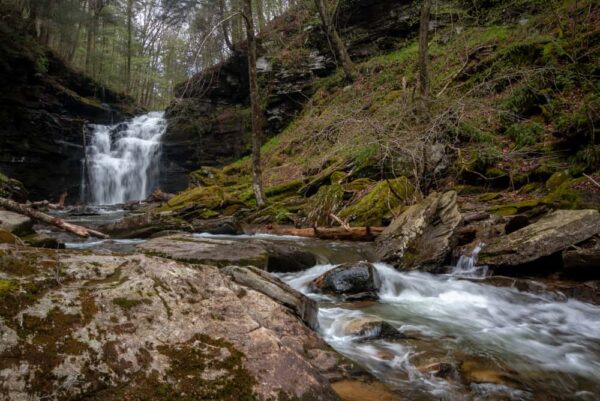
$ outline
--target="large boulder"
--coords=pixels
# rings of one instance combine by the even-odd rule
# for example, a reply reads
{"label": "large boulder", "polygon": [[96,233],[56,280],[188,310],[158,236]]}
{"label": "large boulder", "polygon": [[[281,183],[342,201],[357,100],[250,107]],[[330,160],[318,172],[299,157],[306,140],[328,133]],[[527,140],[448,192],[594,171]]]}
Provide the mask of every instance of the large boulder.
{"label": "large boulder", "polygon": [[310,285],[312,290],[325,294],[341,296],[348,300],[373,299],[377,299],[379,289],[381,284],[381,280],[374,266],[370,263],[364,261],[356,263],[339,265],[313,280]]}
{"label": "large boulder", "polygon": [[10,232],[15,235],[20,236],[27,235],[33,233],[33,221],[29,217],[16,213],[10,211],[0,210],[0,228]]}
{"label": "large boulder", "polygon": [[600,233],[600,213],[596,210],[559,210],[549,213],[536,222],[496,240],[483,248],[479,256],[479,264],[489,266],[497,271],[511,272],[522,267],[531,266],[536,262],[544,262],[546,270],[556,270],[561,268],[562,259],[559,253],[575,244],[582,242]]}
{"label": "large boulder", "polygon": [[220,240],[198,237],[188,234],[179,234],[151,239],[148,241],[139,245],[138,248],[142,251],[149,254],[158,255],[181,261],[193,263],[203,263],[223,267],[231,265],[248,266],[254,266],[266,271],[268,262],[268,251],[262,246],[248,242],[233,240]]}
{"label": "large boulder", "polygon": [[455,235],[462,221],[462,216],[458,209],[457,202],[457,195],[455,191],[450,191],[442,194],[434,192],[421,202],[410,207],[390,224],[376,240],[376,253],[379,259],[405,270],[421,269],[431,271],[439,269],[447,259],[452,249]]}
{"label": "large boulder", "polygon": [[96,255],[59,251],[53,253],[27,248],[13,248],[5,255],[0,247],[0,332],[1,398],[9,400],[38,400],[50,395],[53,400],[83,399],[100,401],[147,400],[283,401],[295,399],[329,401],[340,401],[325,377],[333,372],[343,372],[340,359],[317,335],[285,307],[259,292],[234,282],[215,267],[202,265],[191,266],[171,260],[141,255],[128,256]]}

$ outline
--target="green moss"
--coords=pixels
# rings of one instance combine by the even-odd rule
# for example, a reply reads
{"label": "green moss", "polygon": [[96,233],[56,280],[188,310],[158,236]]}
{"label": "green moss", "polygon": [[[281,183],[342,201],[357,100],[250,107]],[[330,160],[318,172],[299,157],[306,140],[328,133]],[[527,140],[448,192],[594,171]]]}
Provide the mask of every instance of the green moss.
{"label": "green moss", "polygon": [[600,209],[600,193],[595,185],[586,177],[575,178],[564,182],[557,188],[543,199],[544,202],[558,208],[565,209],[580,209],[589,208]]}
{"label": "green moss", "polygon": [[342,181],[346,179],[347,175],[348,174],[343,171],[336,171],[332,173],[330,177],[330,182],[333,184],[338,184],[342,183]]}
{"label": "green moss", "polygon": [[543,204],[541,200],[531,199],[533,200],[528,200],[512,203],[495,206],[487,210],[491,213],[504,216],[508,215],[512,215],[519,214],[537,207]]}
{"label": "green moss", "polygon": [[10,292],[17,290],[19,286],[17,282],[13,280],[0,279],[0,299]]}
{"label": "green moss", "polygon": [[219,213],[209,209],[204,209],[199,212],[198,213],[198,217],[201,219],[209,219],[215,217],[219,215]]}
{"label": "green moss", "polygon": [[274,197],[285,194],[290,196],[295,195],[300,188],[305,184],[305,179],[298,179],[290,181],[274,186],[270,187],[265,190],[265,195],[268,197]]}
{"label": "green moss", "polygon": [[206,208],[211,209],[217,208],[225,202],[226,198],[225,194],[222,188],[217,186],[211,186],[207,187],[197,187],[189,189],[177,195],[171,199],[162,207],[157,211],[177,210],[192,204],[200,205]]}
{"label": "green moss", "polygon": [[540,124],[533,122],[526,122],[522,123],[517,123],[510,126],[505,132],[507,136],[513,140],[518,147],[534,145],[540,142],[544,129]]}
{"label": "green moss", "polygon": [[555,173],[547,180],[545,185],[548,190],[553,191],[555,190],[565,182],[571,178],[568,172],[569,171],[560,171]]}
{"label": "green moss", "polygon": [[361,178],[354,180],[351,182],[343,185],[343,190],[348,191],[356,192],[365,190],[373,186],[373,185],[377,182],[369,178]]}
{"label": "green moss", "polygon": [[125,311],[127,311],[139,306],[143,304],[150,304],[151,302],[150,300],[146,299],[131,299],[119,297],[112,299],[112,303],[118,306]]}
{"label": "green moss", "polygon": [[342,203],[343,199],[343,187],[339,184],[333,184],[321,186],[316,194],[312,197],[307,205],[308,211],[308,219],[311,225],[328,225],[331,219],[329,214],[333,213],[336,214]]}
{"label": "green moss", "polygon": [[339,214],[340,218],[350,221],[353,226],[382,226],[390,216],[392,211],[398,207],[409,202],[414,193],[414,187],[406,177],[401,177],[391,180],[380,181],[364,196],[354,204],[343,209]]}
{"label": "green moss", "polygon": [[492,144],[495,142],[495,138],[493,134],[489,132],[480,129],[468,122],[461,122],[457,128],[457,133],[460,139],[465,142],[484,143]]}
{"label": "green moss", "polygon": [[497,199],[501,197],[501,194],[497,193],[487,193],[479,196],[478,199],[483,202],[489,202]]}

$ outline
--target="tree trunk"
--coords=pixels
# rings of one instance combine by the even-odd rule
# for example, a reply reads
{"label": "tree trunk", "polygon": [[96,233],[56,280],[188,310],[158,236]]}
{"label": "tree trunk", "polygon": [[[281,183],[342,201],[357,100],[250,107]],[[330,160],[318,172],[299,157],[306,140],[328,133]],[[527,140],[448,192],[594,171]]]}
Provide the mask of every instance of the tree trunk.
{"label": "tree trunk", "polygon": [[427,60],[428,54],[429,28],[431,5],[431,0],[423,0],[421,8],[419,38],[419,73],[420,89],[421,95],[425,98],[429,97],[429,80],[427,68],[428,64]]}
{"label": "tree trunk", "polygon": [[225,43],[229,50],[233,52],[235,52],[235,50],[233,46],[233,44],[229,36],[229,21],[225,21],[225,0],[219,0],[219,4],[220,16],[221,20],[223,20],[222,25],[222,31],[224,38]]}
{"label": "tree trunk", "polygon": [[347,228],[341,227],[324,227],[298,228],[287,226],[270,225],[268,226],[250,226],[244,227],[245,234],[254,234],[258,233],[280,235],[288,235],[311,238],[315,238],[333,240],[364,241],[372,241],[383,232],[384,227],[351,227]]}
{"label": "tree trunk", "polygon": [[244,18],[246,22],[246,26],[248,47],[248,58],[249,86],[252,114],[252,159],[253,189],[258,207],[263,207],[266,203],[266,198],[264,193],[261,166],[261,149],[263,132],[262,121],[263,120],[259,102],[258,83],[256,65],[257,56],[256,53],[256,44],[252,11],[252,0],[244,0]]}
{"label": "tree trunk", "polygon": [[51,216],[31,208],[27,206],[5,198],[0,198],[0,206],[8,210],[25,215],[35,220],[55,226],[61,229],[75,234],[82,237],[88,237],[92,236],[105,239],[109,237],[108,236],[100,232],[84,227],[69,223],[59,218]]}
{"label": "tree trunk", "polygon": [[331,17],[324,0],[315,0],[315,4],[319,12],[324,29],[335,50],[337,58],[341,65],[347,81],[353,82],[355,78],[354,66],[349,56],[346,48],[342,40],[334,26]]}
{"label": "tree trunk", "polygon": [[133,8],[133,0],[128,0],[127,5],[127,49],[126,72],[126,77],[125,81],[126,93],[130,94],[129,93],[131,88],[131,72],[132,50],[132,30]]}

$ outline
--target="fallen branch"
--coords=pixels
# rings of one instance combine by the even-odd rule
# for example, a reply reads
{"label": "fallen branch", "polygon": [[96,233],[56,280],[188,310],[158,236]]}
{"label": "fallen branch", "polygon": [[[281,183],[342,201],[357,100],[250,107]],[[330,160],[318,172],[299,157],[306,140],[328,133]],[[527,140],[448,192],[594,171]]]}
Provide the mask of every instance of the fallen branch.
{"label": "fallen branch", "polygon": [[91,236],[104,239],[109,238],[108,235],[102,233],[85,227],[69,223],[60,218],[51,216],[36,210],[30,207],[5,198],[0,198],[0,206],[8,210],[25,215],[35,220],[55,226],[61,229],[82,237],[89,237]]}
{"label": "fallen branch", "polygon": [[330,217],[335,221],[339,223],[346,231],[350,231],[350,227],[347,222],[344,221],[333,213],[330,213]]}
{"label": "fallen branch", "polygon": [[265,226],[245,226],[243,231],[247,234],[262,234],[285,235],[332,240],[365,241],[373,241],[384,229],[384,227],[350,227],[346,229],[342,227],[323,227],[297,228],[289,226],[269,225]]}
{"label": "fallen branch", "polygon": [[588,175],[584,173],[583,172],[583,176],[587,177],[590,181],[598,187],[600,188],[600,183],[595,180],[595,179]]}

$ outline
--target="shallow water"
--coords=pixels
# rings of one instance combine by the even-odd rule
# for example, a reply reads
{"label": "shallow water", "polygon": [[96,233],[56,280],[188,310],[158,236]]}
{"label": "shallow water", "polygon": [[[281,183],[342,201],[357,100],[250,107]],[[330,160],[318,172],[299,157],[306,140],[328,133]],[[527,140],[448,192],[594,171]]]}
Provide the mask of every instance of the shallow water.
{"label": "shallow water", "polygon": [[[382,280],[379,302],[350,304],[310,292],[307,284],[334,265],[320,265],[301,273],[279,275],[289,285],[320,301],[319,319],[321,336],[337,350],[366,367],[379,378],[400,392],[405,400],[437,399],[450,400],[600,400],[600,307],[572,300],[562,301],[552,293],[534,295],[507,288],[500,288],[448,276],[436,276],[421,272],[400,273],[388,265],[377,263],[376,268]],[[393,341],[378,340],[370,341],[345,335],[344,326],[354,319],[367,316],[383,318],[409,338]],[[429,372],[429,368],[440,362],[452,365],[455,372],[440,378]]]}

